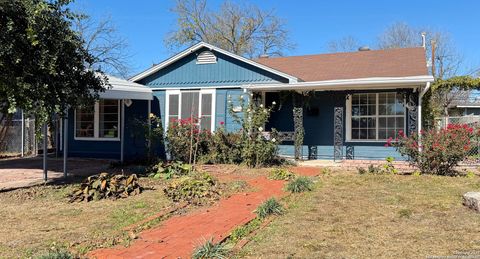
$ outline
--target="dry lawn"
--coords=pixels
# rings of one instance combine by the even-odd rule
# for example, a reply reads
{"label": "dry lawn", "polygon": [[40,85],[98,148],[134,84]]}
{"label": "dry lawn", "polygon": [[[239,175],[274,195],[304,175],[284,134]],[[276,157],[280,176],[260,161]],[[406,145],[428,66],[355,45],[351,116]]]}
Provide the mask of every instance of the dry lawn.
{"label": "dry lawn", "polygon": [[41,254],[52,247],[73,249],[81,254],[93,248],[104,245],[106,246],[128,242],[128,234],[121,229],[154,214],[173,204],[163,194],[161,187],[162,181],[141,178],[140,183],[145,187],[153,187],[157,190],[146,190],[138,196],[133,196],[126,199],[112,200],[104,200],[93,202],[69,203],[65,196],[72,191],[73,185],[68,185],[63,187],[43,186],[0,193],[0,201],[1,205],[0,216],[2,223],[0,230],[0,258],[24,258]]}
{"label": "dry lawn", "polygon": [[288,208],[286,214],[274,220],[272,224],[264,229],[239,253],[239,257],[256,258],[425,258],[429,256],[442,256],[463,253],[480,256],[480,215],[462,206],[462,194],[468,191],[480,191],[480,177],[470,178],[463,177],[360,175],[353,173],[334,173],[321,176],[316,191],[298,196],[292,196],[286,201]]}

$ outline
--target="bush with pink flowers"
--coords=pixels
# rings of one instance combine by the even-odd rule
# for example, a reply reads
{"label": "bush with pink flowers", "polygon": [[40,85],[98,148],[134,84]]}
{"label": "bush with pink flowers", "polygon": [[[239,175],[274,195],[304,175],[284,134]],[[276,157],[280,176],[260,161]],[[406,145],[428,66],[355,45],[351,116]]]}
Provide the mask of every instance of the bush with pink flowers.
{"label": "bush with pink flowers", "polygon": [[460,162],[466,158],[471,148],[471,140],[475,135],[474,129],[465,124],[449,124],[446,128],[440,129],[431,129],[427,131],[423,131],[419,134],[414,133],[409,136],[400,131],[396,139],[389,138],[387,145],[395,146],[401,155],[407,157],[408,161],[419,169],[422,173],[442,175],[451,175],[455,173],[454,168]]}
{"label": "bush with pink flowers", "polygon": [[189,163],[193,163],[198,160],[198,158],[208,153],[208,142],[211,137],[211,132],[206,130],[201,130],[197,118],[186,118],[188,119],[170,120],[166,136],[167,140],[166,142],[168,151],[170,155],[170,159],[173,160]]}

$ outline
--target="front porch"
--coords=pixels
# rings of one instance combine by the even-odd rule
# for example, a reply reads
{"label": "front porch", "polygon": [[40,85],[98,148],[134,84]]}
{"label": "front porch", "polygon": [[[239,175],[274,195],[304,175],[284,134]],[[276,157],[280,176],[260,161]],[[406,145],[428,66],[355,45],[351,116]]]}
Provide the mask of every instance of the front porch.
{"label": "front porch", "polygon": [[[428,89],[431,78],[419,78],[417,82],[407,79],[403,82],[398,79],[391,79],[392,83],[387,85],[387,80],[380,81],[376,79],[368,82],[362,78],[363,85],[358,85],[355,79],[340,85],[336,82],[299,83],[286,85],[254,85],[245,87],[255,94],[262,96],[262,101],[265,106],[275,104],[275,108],[266,127],[267,132],[275,129],[283,135],[290,136],[282,140],[279,152],[282,156],[291,157],[298,157],[304,160],[383,160],[387,157],[392,157],[396,160],[404,160],[393,147],[386,147],[387,140],[395,137],[401,131],[407,134],[413,134],[421,130],[421,98]],[[295,130],[294,107],[301,109],[303,115],[300,119],[303,125],[304,137],[299,154],[295,152],[294,134]]]}

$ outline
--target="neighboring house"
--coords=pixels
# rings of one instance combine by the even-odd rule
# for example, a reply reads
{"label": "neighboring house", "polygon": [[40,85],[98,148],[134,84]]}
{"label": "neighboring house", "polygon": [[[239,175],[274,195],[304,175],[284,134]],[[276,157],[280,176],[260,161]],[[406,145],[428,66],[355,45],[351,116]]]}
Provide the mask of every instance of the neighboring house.
{"label": "neighboring house", "polygon": [[[125,81],[120,82],[131,90],[117,95],[108,95],[109,90],[102,96],[102,100],[88,111],[78,110],[71,112],[70,129],[69,155],[120,158],[121,154],[127,159],[144,154],[145,139],[135,136],[132,124],[135,117],[146,119],[150,111],[160,117],[166,129],[171,119],[188,118],[192,112],[201,118],[201,128],[212,131],[223,123],[228,131],[238,128],[228,110],[228,97],[235,101],[241,95],[252,93],[260,95],[265,105],[277,102],[277,108],[272,114],[266,129],[275,128],[286,135],[294,131],[293,124],[292,101],[285,91],[311,92],[304,114],[305,137],[302,157],[314,159],[383,159],[388,156],[399,157],[393,148],[384,146],[387,139],[400,130],[409,133],[419,130],[421,109],[420,97],[428,88],[434,77],[428,75],[424,48],[416,48],[361,51],[357,52],[269,58],[253,60],[244,58],[206,43],[201,42]],[[287,156],[294,156],[293,141],[284,141],[280,147],[280,154]],[[120,122],[124,112],[125,128]],[[153,93],[153,99],[147,95],[149,90]],[[140,89],[142,94],[136,94]]]}

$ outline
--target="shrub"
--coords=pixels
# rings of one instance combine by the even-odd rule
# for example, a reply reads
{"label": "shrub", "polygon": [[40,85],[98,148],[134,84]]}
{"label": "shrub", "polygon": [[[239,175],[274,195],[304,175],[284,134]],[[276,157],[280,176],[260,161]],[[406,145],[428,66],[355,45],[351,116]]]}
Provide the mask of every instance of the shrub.
{"label": "shrub", "polygon": [[74,258],[69,252],[65,251],[51,251],[46,254],[36,257],[36,259],[72,259]]}
{"label": "shrub", "polygon": [[407,157],[408,161],[419,169],[423,174],[427,173],[441,175],[449,175],[454,173],[453,169],[458,163],[466,158],[469,151],[471,149],[470,140],[474,135],[473,129],[467,125],[461,124],[449,124],[446,128],[438,130],[434,129],[426,131],[422,131],[420,135],[415,133],[409,136],[407,136],[400,131],[394,144],[390,138],[386,145],[394,145],[400,154]]}
{"label": "shrub", "polygon": [[88,177],[85,182],[81,184],[80,188],[74,191],[70,195],[70,202],[79,201],[85,201],[98,200],[108,198],[116,199],[119,198],[125,198],[131,195],[141,194],[142,189],[140,185],[139,186],[137,176],[134,174],[127,176],[123,174],[114,175],[110,175],[106,172]]}
{"label": "shrub", "polygon": [[313,190],[313,186],[314,184],[312,180],[310,178],[306,177],[299,177],[295,179],[288,182],[286,187],[287,191],[289,191],[293,193],[297,193],[309,191]]}
{"label": "shrub", "polygon": [[195,204],[200,204],[207,200],[215,200],[220,197],[220,193],[218,190],[218,185],[216,180],[210,175],[206,173],[194,173],[188,176],[184,176],[174,180],[164,189],[164,193],[171,199],[176,202],[180,201],[184,201]]}
{"label": "shrub", "polygon": [[393,157],[387,157],[386,160],[386,164],[383,165],[380,171],[382,172],[380,173],[390,174],[394,174],[398,173],[398,170],[394,167],[393,163],[394,159]]}
{"label": "shrub", "polygon": [[288,170],[289,169],[281,168],[275,168],[270,172],[269,177],[269,179],[276,180],[290,180],[294,179],[296,175]]}
{"label": "shrub", "polygon": [[175,161],[177,162],[165,163],[161,162],[156,165],[152,167],[151,172],[149,176],[154,178],[157,179],[163,176],[166,179],[176,178],[189,174],[192,170],[193,169],[191,165],[190,164],[186,164],[180,161]]}
{"label": "shrub", "polygon": [[240,143],[241,158],[243,163],[250,167],[256,167],[274,164],[277,160],[278,144],[278,137],[275,129],[272,129],[269,135],[264,134],[264,127],[268,121],[274,104],[273,102],[270,108],[265,107],[254,100],[253,94],[251,94],[249,100],[245,100],[242,94],[239,98],[239,107],[241,107],[241,113],[239,114],[235,111],[233,103],[230,96],[228,101],[229,111],[235,122],[242,126],[239,132],[241,136]]}
{"label": "shrub", "polygon": [[208,153],[202,156],[200,160],[207,162],[219,164],[238,164],[242,162],[241,153],[241,134],[237,132],[226,132],[225,128],[222,126],[218,127],[212,136],[208,144]]}
{"label": "shrub", "polygon": [[203,244],[196,248],[192,256],[193,259],[212,259],[210,258],[218,259],[222,259],[226,258],[227,251],[222,244],[219,243],[215,244],[211,238],[210,240],[208,240]]}
{"label": "shrub", "polygon": [[170,159],[188,163],[192,163],[197,157],[202,156],[208,153],[208,141],[211,135],[210,131],[200,130],[197,118],[189,118],[187,119],[173,120],[169,122],[169,125],[167,131],[167,148],[170,155]]}
{"label": "shrub", "polygon": [[263,219],[270,215],[279,215],[283,214],[284,210],[282,205],[274,198],[270,198],[260,205],[259,206],[255,211],[257,215],[260,219]]}

